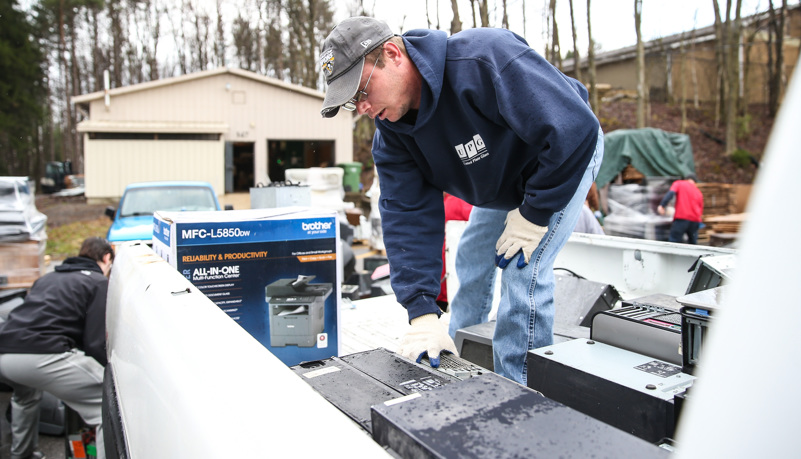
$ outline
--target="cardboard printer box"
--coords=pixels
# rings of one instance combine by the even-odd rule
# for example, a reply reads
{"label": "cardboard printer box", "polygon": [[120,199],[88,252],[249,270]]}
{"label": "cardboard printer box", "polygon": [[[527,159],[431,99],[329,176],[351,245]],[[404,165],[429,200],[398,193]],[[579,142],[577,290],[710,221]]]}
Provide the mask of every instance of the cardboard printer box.
{"label": "cardboard printer box", "polygon": [[339,233],[336,212],[296,207],[206,212],[155,212],[154,217],[153,250],[172,265],[234,320],[287,365],[295,365],[304,361],[317,360],[339,355],[339,339],[338,318],[341,280],[338,276],[338,249]]}

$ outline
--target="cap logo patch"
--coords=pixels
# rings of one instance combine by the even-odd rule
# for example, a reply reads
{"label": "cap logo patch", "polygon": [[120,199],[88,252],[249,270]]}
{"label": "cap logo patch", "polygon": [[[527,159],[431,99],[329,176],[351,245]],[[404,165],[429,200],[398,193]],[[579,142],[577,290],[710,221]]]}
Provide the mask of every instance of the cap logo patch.
{"label": "cap logo patch", "polygon": [[333,72],[334,58],[334,54],[332,49],[327,49],[329,50],[324,51],[320,58],[321,71],[327,76],[330,76]]}
{"label": "cap logo patch", "polygon": [[367,48],[369,47],[372,42],[372,40],[370,39],[368,39],[361,42],[360,43],[361,46],[366,49]]}

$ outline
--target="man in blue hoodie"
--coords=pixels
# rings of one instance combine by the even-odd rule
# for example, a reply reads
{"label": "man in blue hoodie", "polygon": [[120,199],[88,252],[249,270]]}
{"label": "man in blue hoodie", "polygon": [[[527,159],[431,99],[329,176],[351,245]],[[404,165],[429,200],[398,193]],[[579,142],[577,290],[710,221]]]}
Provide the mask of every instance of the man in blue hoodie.
{"label": "man in blue hoodie", "polygon": [[98,426],[96,435],[97,459],[105,458],[101,419],[102,385],[106,358],[105,315],[108,277],[114,257],[113,249],[105,239],[92,236],[83,242],[78,256],[68,258],[52,272],[38,279],[27,294],[23,303],[11,312],[7,321],[0,326],[0,378],[11,385],[13,392],[11,401],[12,413],[12,434],[11,459],[22,459],[43,457],[37,449],[38,441],[39,406],[43,391],[47,391],[63,401],[78,413],[89,426]]}
{"label": "man in blue hoodie", "polygon": [[[321,115],[334,117],[341,108],[370,116],[377,123],[372,152],[381,184],[380,212],[393,290],[409,316],[411,326],[398,352],[419,362],[426,353],[435,367],[442,351],[455,352],[452,336],[457,329],[485,321],[491,308],[496,264],[503,269],[501,295],[493,346],[495,372],[525,385],[526,381],[526,351],[553,343],[553,262],[574,228],[588,190],[597,173],[603,154],[603,133],[587,102],[587,92],[582,84],[562,74],[528,46],[524,39],[505,29],[469,29],[449,37],[442,31],[413,30],[396,37],[384,22],[359,16],[338,23],[322,45],[320,65],[328,87]],[[458,251],[457,275],[461,284],[451,308],[450,337],[438,320],[441,313],[436,303],[441,270],[440,250],[444,235],[443,190],[475,206]]]}

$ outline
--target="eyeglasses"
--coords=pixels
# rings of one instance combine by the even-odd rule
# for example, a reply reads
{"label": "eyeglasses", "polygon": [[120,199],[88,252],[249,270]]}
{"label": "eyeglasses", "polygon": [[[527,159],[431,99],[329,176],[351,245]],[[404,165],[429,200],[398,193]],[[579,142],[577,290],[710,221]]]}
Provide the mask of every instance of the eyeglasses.
{"label": "eyeglasses", "polygon": [[377,58],[373,68],[363,89],[358,91],[351,99],[342,105],[342,108],[348,111],[355,111],[357,103],[368,97],[368,94],[365,92],[374,71],[381,56]]}

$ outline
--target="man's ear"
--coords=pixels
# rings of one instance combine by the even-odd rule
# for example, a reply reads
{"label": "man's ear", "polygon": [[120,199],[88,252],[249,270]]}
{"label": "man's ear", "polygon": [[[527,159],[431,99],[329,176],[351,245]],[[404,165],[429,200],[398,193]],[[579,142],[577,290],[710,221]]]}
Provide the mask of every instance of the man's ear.
{"label": "man's ear", "polygon": [[400,62],[400,58],[402,58],[403,54],[397,45],[390,41],[384,44],[383,50],[386,55],[387,60],[391,61],[394,65],[398,65]]}

